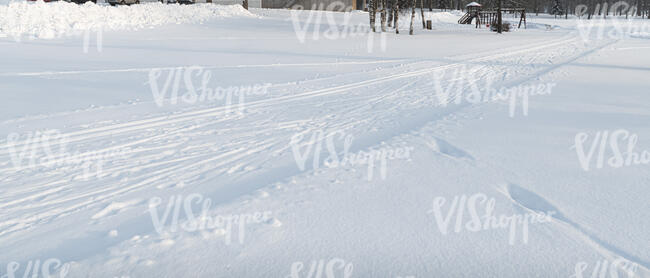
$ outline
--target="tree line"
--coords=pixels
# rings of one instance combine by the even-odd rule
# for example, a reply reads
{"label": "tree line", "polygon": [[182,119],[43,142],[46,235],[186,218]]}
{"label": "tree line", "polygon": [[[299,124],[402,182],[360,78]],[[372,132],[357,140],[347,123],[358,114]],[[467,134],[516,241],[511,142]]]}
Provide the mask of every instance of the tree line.
{"label": "tree line", "polygon": [[[545,13],[567,18],[572,14],[590,19],[595,16],[605,17],[612,16],[640,17],[650,19],[650,0],[633,0],[623,1],[601,0],[526,0],[522,1],[502,0],[502,8],[525,8],[527,13],[536,14]],[[380,15],[381,31],[385,32],[391,27],[399,34],[398,23],[399,15],[406,16],[410,13],[411,19],[408,33],[413,34],[414,23],[416,9],[420,9],[423,28],[425,28],[424,13],[425,8],[430,11],[434,9],[443,10],[459,10],[464,11],[467,4],[475,1],[467,0],[367,0],[363,0],[363,4],[369,12],[371,29],[375,31],[376,16]],[[488,0],[480,2],[484,9],[496,9],[499,0]]]}

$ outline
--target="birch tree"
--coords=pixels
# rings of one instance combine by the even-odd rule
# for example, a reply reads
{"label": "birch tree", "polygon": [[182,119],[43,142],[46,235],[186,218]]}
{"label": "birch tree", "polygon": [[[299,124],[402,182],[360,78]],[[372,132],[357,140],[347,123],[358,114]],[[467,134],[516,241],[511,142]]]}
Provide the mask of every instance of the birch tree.
{"label": "birch tree", "polygon": [[420,2],[421,8],[420,6],[423,27],[423,29],[426,29],[425,18],[423,8],[424,10],[424,0],[420,0]]}
{"label": "birch tree", "polygon": [[370,27],[372,32],[374,32],[376,31],[375,26],[375,21],[376,5],[376,1],[379,1],[377,0],[369,0],[368,4],[368,8],[370,23]]}
{"label": "birch tree", "polygon": [[386,32],[386,28],[387,6],[387,0],[381,0],[381,28],[382,32]]}
{"label": "birch tree", "polygon": [[394,2],[397,0],[389,0],[388,5],[389,9],[390,8],[388,12],[388,27],[392,27],[392,23],[394,14],[393,15],[394,9]]}
{"label": "birch tree", "polygon": [[394,24],[396,32],[396,34],[399,34],[399,26],[398,22],[399,18],[399,10],[400,12],[399,4],[399,0],[394,0],[395,5],[394,12]]}
{"label": "birch tree", "polygon": [[416,0],[412,0],[412,7],[411,11],[412,11],[411,15],[411,19],[409,33],[411,35],[415,34],[414,33],[414,24],[415,12]]}

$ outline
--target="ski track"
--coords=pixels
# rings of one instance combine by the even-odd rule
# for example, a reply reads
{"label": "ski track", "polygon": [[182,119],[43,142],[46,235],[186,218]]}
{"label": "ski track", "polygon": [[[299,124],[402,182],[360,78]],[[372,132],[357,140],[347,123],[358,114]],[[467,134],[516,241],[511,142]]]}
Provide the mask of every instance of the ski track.
{"label": "ski track", "polygon": [[[395,63],[406,61],[406,59],[394,59],[392,60],[360,61],[340,62],[312,63],[291,63],[283,64],[279,63],[273,64],[262,64],[240,65],[223,66],[213,65],[195,65],[204,69],[224,69],[247,68],[258,68],[281,67],[294,67],[323,66],[361,65],[370,64]],[[184,66],[170,66],[168,67],[153,67],[137,68],[115,69],[84,70],[70,71],[52,71],[30,72],[0,73],[0,77],[32,76],[68,75],[90,74],[103,73],[120,73],[143,72],[149,72],[153,70],[171,70],[186,67]]]}
{"label": "ski track", "polygon": [[[134,121],[105,127],[85,129],[61,135],[69,137],[69,142],[73,142],[100,136],[108,135],[100,132],[109,131],[109,135],[133,130],[134,129],[143,129],[185,121],[195,120],[201,117],[219,116],[226,110],[231,110],[231,107],[220,106],[220,107],[205,109],[178,114],[164,116],[143,120]],[[379,82],[385,82],[403,78],[413,77],[434,72],[435,71],[463,65],[468,62],[458,62],[432,68],[428,68],[396,74],[386,77],[380,77],[344,85],[315,90],[295,95],[291,95],[268,99],[259,100],[246,104],[246,108],[256,108],[260,106],[271,106],[289,101],[294,101],[304,98],[322,96],[333,94],[370,85],[375,85]],[[510,56],[522,53],[530,52],[545,48],[564,44],[571,41],[576,41],[576,39],[570,39],[566,40],[562,40],[533,48],[527,48],[517,51],[497,54],[471,59],[470,62],[484,62],[487,60]],[[11,145],[5,144],[0,146],[0,155],[8,153],[11,146],[16,147],[21,147],[26,141]],[[92,134],[96,136],[80,137],[84,134]]]}
{"label": "ski track", "polygon": [[[136,125],[142,123],[155,122],[154,126],[165,125],[172,123],[181,122],[184,120],[196,120],[196,116],[189,119],[187,119],[183,116],[193,116],[199,113],[190,113],[190,115],[174,115],[178,119],[163,121],[161,123],[162,118],[154,119],[159,121],[157,122],[149,120],[141,121],[137,121],[136,124],[128,123],[123,126],[117,126],[123,128],[116,131],[114,130],[108,131],[104,133],[95,133],[94,136],[80,137],[72,137],[70,141],[80,141],[86,139],[91,139],[108,134],[113,135],[118,132],[122,133],[127,131],[138,130],[144,128],[151,128],[153,125],[139,126]],[[404,74],[391,76],[387,78],[379,78],[374,80],[358,82],[348,85],[339,86],[332,89],[317,90],[316,93],[320,94],[332,92],[338,92],[342,89],[349,89],[368,84],[375,81],[393,80],[397,78],[411,77],[415,75],[419,75],[433,71],[445,67],[456,66],[460,64],[451,64],[442,66],[432,69],[419,70],[415,72],[408,72]],[[159,138],[168,134],[164,134],[139,140],[134,143],[129,143],[121,146],[129,145],[129,146]],[[482,61],[494,57],[504,57],[503,53],[475,59],[473,59]],[[91,131],[84,130],[80,132],[66,134],[69,136],[74,136],[78,134],[85,134],[93,132]],[[557,46],[558,42],[543,46],[546,47]],[[40,195],[34,195],[30,197],[22,200],[33,199]],[[184,170],[196,165],[198,164],[190,164],[190,166],[181,168]],[[114,146],[109,148],[95,151],[104,151],[115,148]],[[93,131],[102,131],[108,129],[104,127]],[[15,202],[10,203],[6,203],[3,207],[15,204]],[[131,165],[126,165],[121,168],[131,168]],[[558,43],[564,44],[566,41],[562,40]],[[213,109],[208,109],[209,113],[213,113]],[[174,166],[166,169],[167,170],[173,170]],[[179,133],[184,130],[181,129],[174,133]],[[78,197],[84,197],[87,195],[77,196]],[[296,98],[289,98],[289,100],[293,100]],[[213,122],[204,125],[213,124],[215,123]],[[204,159],[201,163],[206,163]],[[226,118],[221,121],[229,120]],[[118,192],[126,191],[124,189]],[[208,114],[208,116],[212,116],[212,114]],[[314,94],[313,92],[308,95]]]}
{"label": "ski track", "polygon": [[[609,44],[579,52],[577,39],[563,38],[542,45],[518,47],[501,53],[478,54],[467,61],[438,65],[430,61],[414,61],[394,67],[371,71],[374,78],[255,101],[247,103],[244,115],[236,112],[225,113],[228,107],[216,107],[186,111],[179,113],[85,129],[73,130],[63,133],[69,138],[68,143],[86,146],[107,146],[88,152],[99,152],[129,147],[133,149],[127,157],[111,159],[103,170],[101,186],[94,186],[78,179],[79,169],[56,168],[34,173],[29,169],[1,165],[2,182],[0,236],[9,235],[32,228],[58,217],[94,207],[104,207],[116,198],[137,190],[144,190],[152,187],[165,188],[181,181],[187,183],[204,181],[222,175],[239,175],[238,169],[258,169],[261,165],[274,163],[269,160],[289,151],[289,138],[296,132],[307,134],[316,130],[357,130],[387,120],[378,117],[375,109],[388,106],[394,113],[435,105],[436,99],[431,93],[432,82],[427,75],[436,71],[474,64],[475,82],[479,81],[496,67],[504,74],[500,83],[520,75],[512,85],[537,78]],[[285,119],[286,114],[275,114],[273,109],[288,103],[295,105],[316,105],[321,115],[298,121]],[[470,153],[454,146],[441,138],[436,138],[436,144],[429,147],[451,157],[475,160]],[[20,149],[31,142],[23,141],[13,145],[0,144],[0,160],[10,160],[11,148]],[[554,66],[549,61],[568,53],[578,52],[565,62]],[[326,107],[329,96],[337,96],[340,107]],[[256,160],[256,155],[263,152],[273,153],[267,161]],[[421,103],[394,102],[409,97],[422,99]],[[212,142],[216,136],[227,134],[230,140],[226,142]],[[354,91],[368,87],[380,87],[371,94]],[[260,125],[249,125],[249,118],[263,118]],[[507,66],[495,66],[490,62],[502,62],[513,58]],[[256,141],[257,134],[269,134],[268,139]],[[335,77],[326,77],[311,81],[325,83]],[[337,115],[349,115],[353,113],[357,115],[329,121]],[[386,140],[391,136],[380,138],[362,147]],[[367,71],[350,73],[360,76],[369,76]],[[541,69],[535,67],[533,62],[548,64]],[[452,108],[450,114],[465,106],[465,104]],[[309,101],[314,98],[324,98],[320,102]],[[576,223],[566,222],[580,231]],[[395,59],[375,63],[396,62]],[[250,192],[244,189],[237,196]],[[49,74],[68,74],[66,71]],[[171,154],[164,154],[164,150],[171,150]],[[586,236],[598,244],[602,242]],[[247,146],[258,146],[251,149]]]}

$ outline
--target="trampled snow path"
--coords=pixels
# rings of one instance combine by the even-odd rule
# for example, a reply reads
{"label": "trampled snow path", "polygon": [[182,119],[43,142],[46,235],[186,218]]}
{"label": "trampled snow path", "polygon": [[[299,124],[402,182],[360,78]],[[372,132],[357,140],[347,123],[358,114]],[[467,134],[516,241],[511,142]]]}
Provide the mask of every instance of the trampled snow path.
{"label": "trampled snow path", "polygon": [[[367,62],[335,62],[277,63],[241,65],[206,65],[205,69],[298,67],[321,66],[325,64],[375,66],[374,70],[354,69],[347,72],[271,86],[268,94],[247,99],[243,110],[209,104],[181,106],[173,112],[157,111],[146,115],[112,114],[125,106],[108,107],[108,113],[98,117],[92,109],[48,115],[46,128],[59,130],[68,137],[66,143],[87,154],[126,150],[123,155],[105,158],[100,176],[85,180],[80,166],[62,166],[15,169],[16,153],[39,142],[20,140],[16,143],[0,142],[0,228],[1,243],[8,251],[0,255],[0,261],[25,260],[36,255],[43,257],[56,257],[64,261],[83,261],[103,253],[137,236],[155,234],[150,215],[143,213],[151,196],[168,197],[178,193],[199,192],[219,205],[227,205],[262,188],[317,170],[307,162],[305,172],[298,169],[289,144],[291,137],[298,133],[308,136],[314,132],[343,130],[357,138],[351,151],[364,150],[413,132],[433,122],[444,121],[468,109],[480,110],[484,104],[442,104],[431,88],[459,84],[465,91],[497,75],[494,87],[511,87],[555,74],[564,74],[560,68],[610,45],[616,41],[600,41],[594,44],[585,44],[572,32],[549,41],[436,59],[383,59],[379,57]],[[11,71],[0,74],[4,78],[71,75],[92,76],[99,74],[146,73],[153,69],[162,69],[163,79],[171,68],[146,66],[137,68],[46,71]],[[603,255],[629,259],[648,269],[647,262],[587,233],[571,218],[563,214],[556,218]],[[490,168],[491,162],[478,159],[472,153],[440,137],[421,138],[432,149],[472,167],[477,164]],[[526,209],[536,210],[537,199],[543,198],[516,185],[509,185],[506,191],[512,200]],[[1,130],[10,130],[12,126],[40,126],[41,119],[28,117],[5,121]],[[458,82],[447,74],[462,71],[472,77]],[[70,125],[64,123],[68,118],[85,119]],[[47,242],[33,241],[33,237],[47,237]],[[435,73],[447,73],[436,81]],[[558,208],[547,203],[541,209]],[[120,232],[107,238],[112,229]],[[151,100],[136,105],[152,105]]]}

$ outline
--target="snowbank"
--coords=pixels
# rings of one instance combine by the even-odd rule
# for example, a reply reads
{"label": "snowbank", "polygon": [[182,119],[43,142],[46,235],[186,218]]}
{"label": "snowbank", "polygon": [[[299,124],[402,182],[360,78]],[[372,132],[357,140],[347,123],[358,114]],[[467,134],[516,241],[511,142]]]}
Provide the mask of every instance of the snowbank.
{"label": "snowbank", "polygon": [[649,39],[650,39],[650,32],[631,32],[630,35],[630,37],[634,38]]}
{"label": "snowbank", "polygon": [[5,1],[4,5],[0,5],[0,33],[17,38],[24,36],[28,36],[40,38],[53,38],[77,33],[87,30],[134,30],[167,24],[198,23],[211,19],[244,16],[254,16],[239,5],[224,5],[206,4],[184,5],[170,5],[159,3],[150,3],[128,6],[119,6],[115,7],[98,5],[89,2],[82,5],[60,1],[51,3],[37,2],[8,2],[4,0],[0,1]]}
{"label": "snowbank", "polygon": [[[453,13],[448,11],[443,11],[445,12],[425,12],[425,18],[428,20],[432,20],[433,23],[446,23],[457,24],[457,23],[460,18],[464,13],[460,13],[459,11],[453,11]],[[409,19],[410,21],[410,16]]]}

